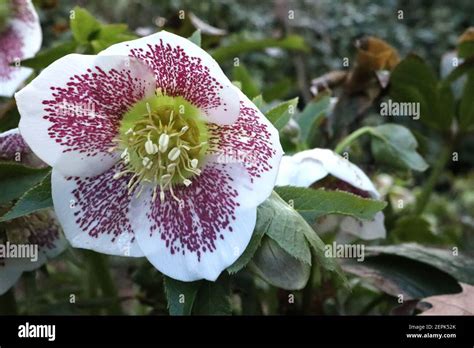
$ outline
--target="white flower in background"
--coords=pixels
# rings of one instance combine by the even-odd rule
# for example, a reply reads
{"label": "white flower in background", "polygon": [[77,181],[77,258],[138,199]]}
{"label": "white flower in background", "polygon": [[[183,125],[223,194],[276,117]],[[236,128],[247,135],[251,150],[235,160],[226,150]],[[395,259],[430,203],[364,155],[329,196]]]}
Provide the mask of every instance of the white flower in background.
{"label": "white flower in background", "polygon": [[204,50],[183,38],[163,31],[147,37],[114,45],[95,56],[73,54],[63,57],[42,71],[40,75],[15,96],[21,116],[20,130],[25,140],[39,157],[53,167],[52,190],[55,209],[67,237],[74,246],[104,253],[137,257],[145,255],[157,269],[170,277],[184,281],[203,279],[214,280],[245,251],[255,226],[257,206],[271,194],[282,154],[278,132],[251,101],[229,81],[215,61]]}
{"label": "white flower in background", "polygon": [[[283,156],[276,183],[277,186],[289,186],[308,187],[343,190],[367,198],[380,199],[379,194],[371,181],[361,169],[344,158],[330,150],[317,148],[300,152],[292,156]],[[369,240],[379,238],[385,238],[386,232],[384,225],[384,216],[382,212],[378,212],[371,221],[336,215],[330,215],[320,218],[317,222],[318,232],[326,232],[335,230],[342,234],[351,234],[363,239]]]}
{"label": "white flower in background", "polygon": [[17,66],[21,60],[33,57],[40,50],[42,39],[42,34],[38,16],[32,4],[31,0],[0,0],[0,96],[9,97],[18,89],[22,82],[26,80],[33,70],[25,67]]}
{"label": "white flower in background", "polygon": [[[52,209],[45,209],[26,216],[0,223],[0,295],[4,293],[14,285],[24,271],[32,271],[42,266],[47,260],[60,254],[67,246],[67,242],[63,236]],[[21,158],[21,163],[38,167],[45,166],[34,155],[20,136],[17,128],[0,134],[0,161],[4,162],[15,161]],[[13,257],[13,250],[24,250],[23,254],[15,256],[29,256],[27,257]],[[8,210],[9,206],[0,204],[0,216]]]}

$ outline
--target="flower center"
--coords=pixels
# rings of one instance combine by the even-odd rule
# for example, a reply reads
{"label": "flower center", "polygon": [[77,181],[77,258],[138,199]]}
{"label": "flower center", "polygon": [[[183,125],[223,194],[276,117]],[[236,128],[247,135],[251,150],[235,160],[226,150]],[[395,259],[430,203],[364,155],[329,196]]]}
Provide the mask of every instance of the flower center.
{"label": "flower center", "polygon": [[[124,116],[120,125],[118,147],[121,152],[121,158],[126,167],[124,171],[115,174],[114,178],[119,178],[126,173],[133,173],[128,185],[130,194],[140,183],[149,183],[154,185],[153,200],[157,195],[157,188],[159,187],[160,200],[165,201],[165,191],[169,190],[173,198],[179,201],[173,191],[173,186],[178,185],[189,186],[192,182],[192,178],[201,173],[199,168],[207,148],[208,132],[206,121],[202,118],[200,110],[181,97],[173,97],[158,95],[136,103]],[[138,194],[142,192],[143,184]]]}

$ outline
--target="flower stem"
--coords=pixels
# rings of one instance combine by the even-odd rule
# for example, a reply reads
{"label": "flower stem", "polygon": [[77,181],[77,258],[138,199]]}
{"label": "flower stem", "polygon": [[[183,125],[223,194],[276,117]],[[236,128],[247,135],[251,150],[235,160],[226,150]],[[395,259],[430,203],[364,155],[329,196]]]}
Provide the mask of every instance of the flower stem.
{"label": "flower stem", "polygon": [[[94,273],[90,275],[96,278],[95,279],[96,283],[101,290],[103,296],[113,301],[109,307],[109,312],[116,315],[123,314],[120,304],[118,300],[118,293],[111,275],[107,257],[104,255],[94,252],[88,251],[86,256],[91,269],[88,271]],[[89,287],[89,294],[91,291]]]}
{"label": "flower stem", "polygon": [[340,154],[353,142],[358,138],[363,135],[367,133],[371,133],[372,131],[372,127],[367,126],[363,127],[362,127],[350,134],[346,137],[336,146],[335,151],[336,153]]}
{"label": "flower stem", "polygon": [[17,315],[18,313],[17,305],[13,287],[12,289],[11,287],[7,292],[0,296],[0,314],[3,315]]}
{"label": "flower stem", "polygon": [[428,202],[432,192],[442,173],[445,166],[446,166],[447,162],[451,155],[451,146],[445,143],[442,151],[435,164],[427,181],[423,188],[421,193],[418,197],[416,203],[415,210],[415,214],[418,215],[422,214]]}
{"label": "flower stem", "polygon": [[311,314],[313,298],[315,294],[315,284],[318,288],[321,284],[321,275],[319,266],[315,255],[313,250],[311,250],[312,260],[312,264],[310,272],[310,276],[307,284],[303,291],[302,305],[301,312],[304,314]]}

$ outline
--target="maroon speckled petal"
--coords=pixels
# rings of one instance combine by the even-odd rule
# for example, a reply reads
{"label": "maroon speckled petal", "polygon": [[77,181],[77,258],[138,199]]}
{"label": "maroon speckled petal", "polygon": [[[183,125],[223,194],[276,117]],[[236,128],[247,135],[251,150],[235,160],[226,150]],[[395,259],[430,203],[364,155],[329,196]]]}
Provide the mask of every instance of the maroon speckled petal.
{"label": "maroon speckled petal", "polygon": [[132,196],[128,192],[127,184],[130,177],[125,175],[119,179],[112,179],[115,173],[123,169],[123,165],[119,163],[107,171],[98,176],[82,178],[76,177],[64,177],[57,171],[53,169],[52,180],[52,193],[55,210],[66,236],[73,246],[81,248],[91,249],[103,253],[127,256],[142,256],[136,244],[134,235],[127,214]]}
{"label": "maroon speckled petal", "polygon": [[210,121],[220,124],[232,124],[238,116],[239,108],[239,101],[238,96],[231,83],[214,60],[203,50],[186,39],[164,31],[139,39],[114,45],[99,54],[102,55],[128,55],[144,62],[153,70],[156,78],[156,86],[165,94],[171,96],[181,96],[202,110],[208,116]]}
{"label": "maroon speckled petal", "polygon": [[133,104],[154,92],[154,76],[147,66],[133,59],[126,57],[106,57],[71,54],[62,58],[51,65],[26,87],[15,95],[21,116],[19,128],[25,140],[40,158],[66,175],[91,176],[99,174],[112,166],[116,160],[116,154],[108,151],[115,146],[114,139],[117,135],[119,124],[123,116]]}

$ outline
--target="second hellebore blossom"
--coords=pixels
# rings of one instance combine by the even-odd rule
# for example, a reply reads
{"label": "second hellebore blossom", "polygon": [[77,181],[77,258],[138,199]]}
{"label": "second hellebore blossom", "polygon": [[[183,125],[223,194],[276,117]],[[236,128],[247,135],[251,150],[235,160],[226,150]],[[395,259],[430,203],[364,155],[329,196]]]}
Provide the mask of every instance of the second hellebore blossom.
{"label": "second hellebore blossom", "polygon": [[74,246],[110,254],[147,257],[154,266],[168,276],[183,281],[202,279],[214,280],[243,253],[251,237],[256,221],[256,209],[272,192],[282,152],[277,131],[251,102],[228,79],[214,60],[200,48],[184,38],[163,31],[147,37],[114,45],[95,56],[73,54],[63,57],[48,67],[15,97],[21,115],[20,130],[25,140],[41,159],[53,167],[52,188],[55,209],[67,237]]}
{"label": "second hellebore blossom", "polygon": [[[289,186],[307,187],[346,191],[365,198],[379,199],[380,195],[367,175],[357,166],[329,149],[317,148],[300,152],[292,156],[283,156],[276,184],[278,186]],[[321,217],[316,223],[318,232],[322,233],[332,231],[339,231],[339,239],[350,239],[350,235],[369,240],[386,237],[386,232],[384,224],[384,216],[382,212],[377,212],[372,220],[362,220],[347,216],[331,215]]]}
{"label": "second hellebore blossom", "polygon": [[42,42],[42,34],[38,16],[32,4],[31,0],[0,0],[0,96],[11,97],[25,79],[32,73],[32,69],[19,66],[20,60],[33,57],[39,50]]}

